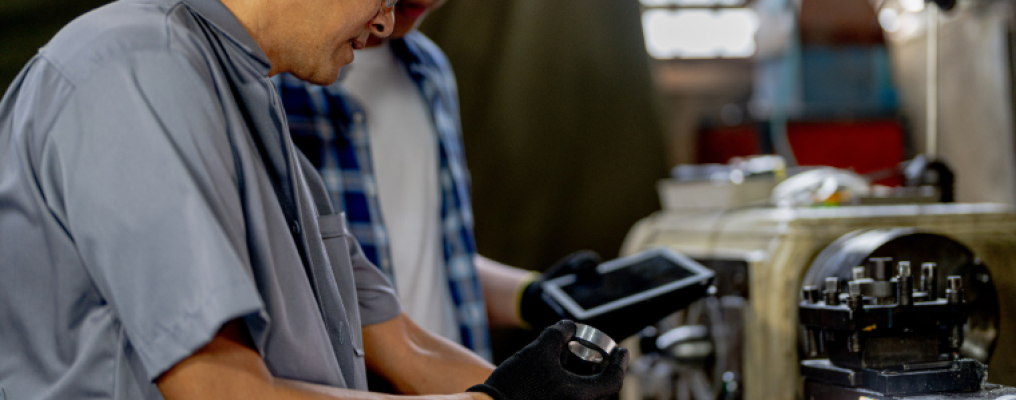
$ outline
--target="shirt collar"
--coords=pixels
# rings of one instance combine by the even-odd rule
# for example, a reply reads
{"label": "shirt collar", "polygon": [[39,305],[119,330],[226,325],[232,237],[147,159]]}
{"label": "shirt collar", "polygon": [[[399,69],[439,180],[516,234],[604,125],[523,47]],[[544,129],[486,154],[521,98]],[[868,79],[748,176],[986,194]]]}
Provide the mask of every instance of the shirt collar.
{"label": "shirt collar", "polygon": [[229,9],[218,0],[182,0],[182,2],[206,20],[260,64],[259,68],[263,69],[263,75],[267,76],[272,64],[267,56],[249,33]]}
{"label": "shirt collar", "polygon": [[423,53],[413,41],[413,36],[420,34],[417,30],[413,30],[403,37],[398,39],[394,39],[389,41],[392,50],[396,56],[408,65],[421,64],[423,61],[421,56]]}

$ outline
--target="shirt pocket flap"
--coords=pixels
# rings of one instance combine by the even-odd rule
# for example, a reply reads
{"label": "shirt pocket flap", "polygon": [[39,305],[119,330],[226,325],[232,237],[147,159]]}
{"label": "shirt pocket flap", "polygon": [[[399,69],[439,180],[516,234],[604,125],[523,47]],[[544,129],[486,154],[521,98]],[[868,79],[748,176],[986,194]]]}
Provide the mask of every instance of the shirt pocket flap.
{"label": "shirt pocket flap", "polygon": [[348,231],[345,218],[345,213],[339,213],[337,214],[323,215],[318,218],[319,229],[321,234],[322,239],[327,239],[339,237],[345,235]]}

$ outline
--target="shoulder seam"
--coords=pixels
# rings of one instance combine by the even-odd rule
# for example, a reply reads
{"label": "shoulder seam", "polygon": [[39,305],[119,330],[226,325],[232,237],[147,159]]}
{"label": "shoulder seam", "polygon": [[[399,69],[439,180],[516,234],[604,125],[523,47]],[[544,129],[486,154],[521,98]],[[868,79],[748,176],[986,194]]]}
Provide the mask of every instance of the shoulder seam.
{"label": "shoulder seam", "polygon": [[180,7],[185,7],[189,12],[190,8],[186,6],[183,2],[178,2],[169,8],[163,17],[165,41],[165,44],[168,50],[174,51],[173,41],[173,37],[171,31],[171,25],[169,21],[175,11]]}
{"label": "shoulder seam", "polygon": [[60,64],[54,60],[48,57],[47,53],[44,47],[38,51],[38,56],[40,60],[44,61],[56,71],[64,81],[66,81],[71,87],[76,89],[77,84],[74,81]]}

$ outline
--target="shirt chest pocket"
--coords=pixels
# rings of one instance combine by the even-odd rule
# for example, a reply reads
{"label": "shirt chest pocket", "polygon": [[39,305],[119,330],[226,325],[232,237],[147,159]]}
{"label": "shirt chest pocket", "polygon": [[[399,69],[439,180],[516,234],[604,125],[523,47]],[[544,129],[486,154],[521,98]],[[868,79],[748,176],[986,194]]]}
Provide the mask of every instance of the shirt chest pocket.
{"label": "shirt chest pocket", "polygon": [[344,213],[324,215],[318,218],[318,223],[325,250],[331,264],[331,268],[334,276],[338,295],[341,299],[343,319],[342,328],[338,334],[343,345],[351,344],[352,351],[356,357],[364,357],[354,276],[349,246],[352,241],[346,239],[350,236]]}

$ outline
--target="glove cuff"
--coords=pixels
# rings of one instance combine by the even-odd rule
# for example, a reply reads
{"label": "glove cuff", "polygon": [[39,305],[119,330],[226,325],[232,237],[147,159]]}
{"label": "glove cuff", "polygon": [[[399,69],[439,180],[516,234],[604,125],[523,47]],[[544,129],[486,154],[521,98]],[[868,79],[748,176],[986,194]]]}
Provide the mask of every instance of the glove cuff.
{"label": "glove cuff", "polygon": [[486,394],[494,400],[509,400],[508,398],[495,388],[489,385],[485,384],[478,384],[466,389],[466,392],[477,392]]}
{"label": "glove cuff", "polygon": [[539,280],[540,280],[541,274],[535,271],[531,271],[525,275],[517,287],[515,298],[515,305],[520,327],[527,330],[532,330],[533,328],[532,323],[523,317],[523,303],[526,292],[530,290],[530,286]]}

